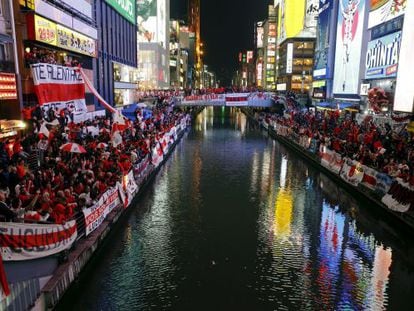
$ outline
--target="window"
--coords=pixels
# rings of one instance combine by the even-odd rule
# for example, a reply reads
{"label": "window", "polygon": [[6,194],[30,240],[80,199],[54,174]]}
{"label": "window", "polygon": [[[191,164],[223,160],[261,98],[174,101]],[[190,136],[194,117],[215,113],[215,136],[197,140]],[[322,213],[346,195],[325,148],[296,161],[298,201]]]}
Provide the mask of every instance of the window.
{"label": "window", "polygon": [[4,44],[0,43],[0,61],[5,61],[6,59],[6,48]]}

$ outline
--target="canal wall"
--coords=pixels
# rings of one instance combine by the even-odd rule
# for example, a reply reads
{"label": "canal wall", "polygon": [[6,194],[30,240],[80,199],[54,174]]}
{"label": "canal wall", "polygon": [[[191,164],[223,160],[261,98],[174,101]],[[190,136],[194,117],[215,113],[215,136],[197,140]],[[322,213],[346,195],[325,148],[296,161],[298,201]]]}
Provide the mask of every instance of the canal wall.
{"label": "canal wall", "polygon": [[[168,146],[168,150],[163,151],[162,160],[146,165],[144,170],[142,166],[135,169],[141,171],[134,173],[135,181],[137,186],[136,191],[132,194],[132,198],[128,203],[126,208],[124,199],[110,212],[96,229],[85,238],[78,241],[75,246],[67,255],[65,262],[61,264],[53,274],[51,278],[42,289],[39,297],[36,301],[32,310],[52,310],[58,303],[72,283],[76,281],[79,275],[105,240],[108,235],[117,224],[119,219],[125,215],[127,210],[135,203],[147,184],[152,180],[168,158],[177,144],[182,138],[188,126],[183,126],[176,134],[176,138],[173,143]],[[194,116],[203,109],[196,109],[189,112]]]}
{"label": "canal wall", "polygon": [[364,199],[368,203],[367,207],[381,214],[384,219],[394,226],[407,230],[411,233],[414,228],[414,214],[412,211],[404,212],[399,212],[392,210],[381,201],[384,196],[361,183],[354,185],[350,181],[346,181],[340,174],[342,167],[328,166],[323,165],[323,159],[317,155],[317,152],[310,152],[308,148],[303,147],[300,143],[301,142],[300,137],[291,137],[288,135],[279,135],[273,126],[259,120],[249,107],[240,109],[251,119],[256,122],[268,132],[269,136],[277,140],[292,150],[296,152],[302,157],[306,159],[314,166],[327,175],[337,183],[346,189],[352,194]]}

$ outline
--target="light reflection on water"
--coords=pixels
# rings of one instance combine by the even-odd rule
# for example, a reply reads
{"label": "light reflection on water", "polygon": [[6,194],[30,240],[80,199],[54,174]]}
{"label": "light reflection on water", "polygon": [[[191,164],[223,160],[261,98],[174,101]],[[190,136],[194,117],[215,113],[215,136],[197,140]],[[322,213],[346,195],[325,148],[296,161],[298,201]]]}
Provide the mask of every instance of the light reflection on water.
{"label": "light reflection on water", "polygon": [[409,237],[383,227],[385,223],[378,224],[376,219],[381,219],[367,208],[364,202],[359,202],[297,156],[264,135],[236,109],[228,110],[208,108],[200,114],[187,138],[179,145],[153,184],[140,200],[121,232],[114,234],[100,256],[78,284],[69,293],[58,309],[119,310],[159,310],[370,310],[409,310],[414,286],[413,263],[413,245]]}

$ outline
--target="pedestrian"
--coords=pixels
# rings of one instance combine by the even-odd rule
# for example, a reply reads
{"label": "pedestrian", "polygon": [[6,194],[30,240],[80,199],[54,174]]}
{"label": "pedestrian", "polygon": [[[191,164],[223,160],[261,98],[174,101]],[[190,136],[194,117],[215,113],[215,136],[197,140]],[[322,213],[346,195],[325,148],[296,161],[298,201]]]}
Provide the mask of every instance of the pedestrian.
{"label": "pedestrian", "polygon": [[17,216],[16,213],[13,212],[6,203],[6,200],[8,196],[8,192],[6,189],[2,188],[1,190],[0,188],[0,219],[1,221],[5,221],[7,222],[16,220]]}

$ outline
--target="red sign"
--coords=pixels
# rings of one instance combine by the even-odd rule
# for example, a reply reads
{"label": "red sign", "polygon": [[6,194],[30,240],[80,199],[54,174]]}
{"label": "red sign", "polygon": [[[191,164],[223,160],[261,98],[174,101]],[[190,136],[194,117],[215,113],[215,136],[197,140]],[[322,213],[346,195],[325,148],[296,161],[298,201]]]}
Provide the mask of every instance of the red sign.
{"label": "red sign", "polygon": [[17,99],[17,94],[16,81],[15,74],[5,73],[0,73],[0,100],[15,99]]}

